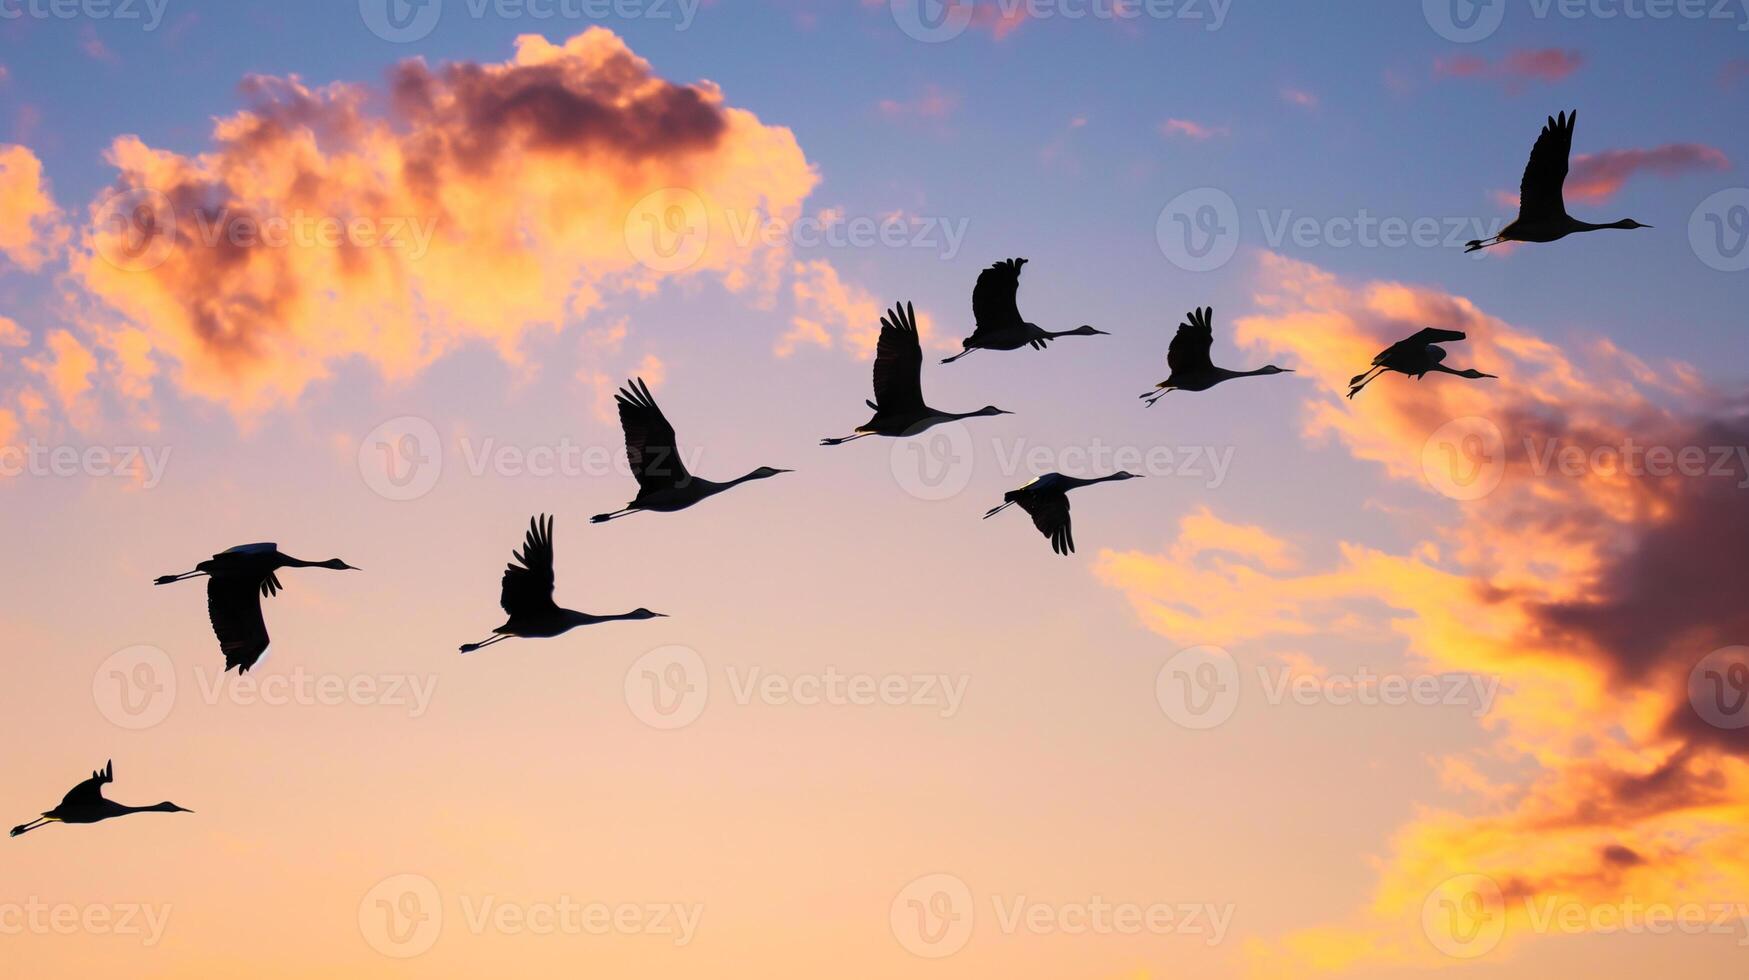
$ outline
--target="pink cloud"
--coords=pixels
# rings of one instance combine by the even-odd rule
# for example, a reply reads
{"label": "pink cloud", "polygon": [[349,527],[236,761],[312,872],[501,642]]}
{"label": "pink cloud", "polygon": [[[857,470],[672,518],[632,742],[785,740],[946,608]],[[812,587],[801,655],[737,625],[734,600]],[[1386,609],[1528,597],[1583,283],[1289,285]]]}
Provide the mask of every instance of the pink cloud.
{"label": "pink cloud", "polygon": [[1584,63],[1584,56],[1578,50],[1546,48],[1514,50],[1497,63],[1475,55],[1465,55],[1436,59],[1432,73],[1436,77],[1500,80],[1510,92],[1516,93],[1532,82],[1551,84],[1561,81],[1575,73]]}
{"label": "pink cloud", "polygon": [[1616,149],[1573,157],[1571,170],[1564,189],[1567,199],[1598,204],[1614,196],[1630,178],[1641,172],[1648,172],[1665,177],[1703,171],[1727,171],[1731,163],[1722,151],[1702,144],[1685,143],[1665,145],[1648,149]]}
{"label": "pink cloud", "polygon": [[883,116],[893,120],[912,118],[934,120],[943,120],[954,114],[962,103],[959,94],[944,91],[938,85],[930,84],[916,98],[908,100],[882,99],[876,106]]}
{"label": "pink cloud", "polygon": [[1749,78],[1749,59],[1735,59],[1726,63],[1720,72],[1719,79],[1720,86],[1728,89],[1733,88],[1744,80]]}
{"label": "pink cloud", "polygon": [[1307,109],[1315,109],[1319,107],[1320,101],[1316,95],[1308,91],[1289,87],[1281,90],[1281,97],[1288,103]]}
{"label": "pink cloud", "polygon": [[1189,120],[1172,118],[1165,121],[1160,128],[1166,136],[1180,135],[1196,141],[1205,141],[1215,137],[1224,137],[1230,133],[1227,126],[1209,126]]}

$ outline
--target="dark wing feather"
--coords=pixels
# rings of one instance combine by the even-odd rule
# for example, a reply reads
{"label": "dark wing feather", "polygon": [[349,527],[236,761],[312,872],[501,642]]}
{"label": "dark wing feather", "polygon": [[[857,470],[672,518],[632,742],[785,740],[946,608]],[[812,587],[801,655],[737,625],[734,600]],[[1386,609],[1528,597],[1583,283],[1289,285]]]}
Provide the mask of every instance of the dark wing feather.
{"label": "dark wing feather", "polygon": [[554,589],[552,517],[543,515],[531,520],[522,551],[513,555],[519,564],[508,564],[501,580],[501,606],[510,617],[537,616],[551,612],[557,608],[552,598]]}
{"label": "dark wing feather", "polygon": [[74,807],[89,806],[103,801],[102,786],[113,782],[113,764],[110,760],[102,770],[95,770],[90,778],[81,782],[65,794],[61,807]]}
{"label": "dark wing feather", "polygon": [[973,293],[973,310],[976,327],[971,339],[975,341],[982,335],[1001,334],[1019,327],[1023,322],[1017,306],[1017,294],[1021,269],[1027,260],[1022,258],[998,261],[979,274]]}
{"label": "dark wing feather", "polygon": [[1535,143],[1521,180],[1519,221],[1535,221],[1556,218],[1565,215],[1563,186],[1568,173],[1575,112],[1549,118]]}
{"label": "dark wing feather", "polygon": [[627,458],[632,472],[639,484],[641,496],[657,491],[686,485],[691,478],[677,449],[675,431],[653,398],[642,379],[637,379],[616,395],[620,419],[625,437]]}
{"label": "dark wing feather", "polygon": [[1075,551],[1071,531],[1070,506],[1066,493],[1030,493],[1018,497],[1016,501],[1031,517],[1036,528],[1051,541],[1054,553],[1067,556]]}
{"label": "dark wing feather", "polygon": [[1381,365],[1398,353],[1411,352],[1419,352],[1430,345],[1465,340],[1466,334],[1461,331],[1429,327],[1422,330],[1379,353],[1372,362],[1376,366]]}
{"label": "dark wing feather", "polygon": [[1192,310],[1186,323],[1181,324],[1169,346],[1168,355],[1168,367],[1174,373],[1182,372],[1192,374],[1209,369],[1212,365],[1210,352],[1212,345],[1212,308]]}
{"label": "dark wing feather", "polygon": [[215,575],[208,579],[207,592],[209,619],[226,659],[226,671],[236,667],[243,674],[253,667],[268,647],[270,642],[260,605],[261,596],[269,593],[268,581],[273,580],[273,589],[277,592],[277,580],[271,575],[262,580],[230,575]]}
{"label": "dark wing feather", "polygon": [[883,318],[873,370],[873,384],[878,413],[899,414],[924,408],[920,382],[922,355],[914,311],[910,302],[903,306],[895,305]]}

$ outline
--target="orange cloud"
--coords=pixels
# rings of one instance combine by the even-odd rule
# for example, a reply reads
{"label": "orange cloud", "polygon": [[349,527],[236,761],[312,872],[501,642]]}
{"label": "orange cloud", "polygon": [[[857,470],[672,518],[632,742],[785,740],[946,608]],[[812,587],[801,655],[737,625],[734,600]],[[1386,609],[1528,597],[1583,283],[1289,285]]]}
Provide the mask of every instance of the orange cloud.
{"label": "orange cloud", "polygon": [[43,176],[42,163],[30,149],[18,145],[2,145],[0,149],[0,253],[26,270],[35,272],[66,245],[68,232]]}
{"label": "orange cloud", "polygon": [[[1433,966],[1449,962],[1422,916],[1479,879],[1498,889],[1501,958],[1539,933],[1537,910],[1568,902],[1592,909],[1626,901],[1675,903],[1733,899],[1749,890],[1749,730],[1710,725],[1690,697],[1691,674],[1711,652],[1749,637],[1749,609],[1740,602],[1740,558],[1749,545],[1749,415],[1696,384],[1692,368],[1650,365],[1603,341],[1569,352],[1438,290],[1391,282],[1348,283],[1305,263],[1266,254],[1254,314],[1235,323],[1239,343],[1289,355],[1321,391],[1304,405],[1303,430],[1430,492],[1426,537],[1400,553],[1345,542],[1323,567],[1308,566],[1269,529],[1236,525],[1205,512],[1190,516],[1163,553],[1103,552],[1096,573],[1125,594],[1148,626],[1184,646],[1373,631],[1398,637],[1409,657],[1432,670],[1497,676],[1505,691],[1483,723],[1490,742],[1480,750],[1434,761],[1447,788],[1467,794],[1469,807],[1423,808],[1391,840],[1370,904],[1334,921],[1314,924],[1251,950],[1257,974],[1288,977],[1368,965]],[[1376,351],[1426,325],[1466,331],[1452,356],[1502,376],[1498,381],[1386,378],[1350,403],[1339,396]],[[1699,469],[1673,472],[1644,451],[1714,446]],[[1621,450],[1637,443],[1639,463]]]}
{"label": "orange cloud", "polygon": [[[804,346],[844,349],[863,359],[872,359],[879,339],[881,315],[895,302],[885,300],[843,279],[831,264],[823,260],[810,260],[795,263],[792,272],[791,285],[795,311],[788,331],[775,343],[774,352],[780,357],[788,357]],[[930,317],[919,310],[918,327],[921,342],[925,349],[947,349],[958,346],[935,336]]]}
{"label": "orange cloud", "polygon": [[614,295],[647,293],[674,279],[709,278],[731,291],[771,297],[789,265],[787,244],[735,235],[734,217],[759,214],[774,222],[793,222],[818,179],[790,131],[726,104],[715,85],[666,82],[609,30],[595,27],[558,45],[534,35],[519,37],[513,59],[496,64],[404,62],[392,72],[385,112],[373,92],[352,83],[313,88],[294,77],[248,79],[249,108],[216,123],[210,150],[188,157],[127,136],[114,141],[107,156],[119,171],[118,197],[97,201],[72,263],[75,280],[122,316],[169,365],[179,387],[248,415],[295,400],[343,359],[362,359],[390,378],[407,376],[463,344],[485,342],[514,362],[523,334],[585,317]]}

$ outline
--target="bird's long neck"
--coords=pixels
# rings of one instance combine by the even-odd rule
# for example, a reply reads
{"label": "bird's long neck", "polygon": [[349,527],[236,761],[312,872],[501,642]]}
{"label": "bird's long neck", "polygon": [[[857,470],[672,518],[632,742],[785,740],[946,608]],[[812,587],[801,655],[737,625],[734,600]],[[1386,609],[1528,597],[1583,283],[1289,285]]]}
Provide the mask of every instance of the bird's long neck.
{"label": "bird's long neck", "polygon": [[1090,326],[1085,325],[1073,329],[1061,331],[1042,330],[1041,333],[1048,338],[1071,336],[1089,336],[1098,335],[1102,332]]}
{"label": "bird's long neck", "polygon": [[1620,221],[1610,223],[1598,224],[1572,219],[1575,231],[1582,232],[1611,229],[1626,230],[1631,230],[1639,226],[1630,219],[1624,219]]}
{"label": "bird's long neck", "polygon": [[157,804],[142,806],[117,805],[117,812],[121,815],[150,812],[186,812],[184,809],[171,802],[163,802]]}
{"label": "bird's long neck", "polygon": [[1088,478],[1067,478],[1068,485],[1064,490],[1089,486],[1121,479],[1121,474],[1113,474],[1102,477]]}

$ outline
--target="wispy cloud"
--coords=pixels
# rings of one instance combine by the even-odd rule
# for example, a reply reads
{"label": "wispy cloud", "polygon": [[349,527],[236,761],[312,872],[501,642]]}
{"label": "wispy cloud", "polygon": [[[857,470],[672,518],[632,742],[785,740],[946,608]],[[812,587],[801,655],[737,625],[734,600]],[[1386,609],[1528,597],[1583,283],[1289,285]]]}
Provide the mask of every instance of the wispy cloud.
{"label": "wispy cloud", "polygon": [[1285,87],[1280,90],[1280,97],[1289,104],[1309,110],[1316,110],[1320,105],[1320,100],[1318,96],[1308,90],[1290,87]]}
{"label": "wispy cloud", "polygon": [[1570,49],[1545,48],[1514,50],[1496,63],[1476,55],[1461,55],[1435,60],[1433,74],[1437,77],[1483,79],[1501,81],[1509,92],[1518,93],[1533,82],[1551,84],[1564,80],[1579,70],[1585,60],[1581,52]]}
{"label": "wispy cloud", "polygon": [[1565,185],[1565,194],[1569,199],[1592,203],[1601,203],[1613,197],[1631,177],[1647,172],[1665,178],[1706,171],[1722,172],[1731,169],[1730,161],[1720,149],[1700,144],[1682,143],[1656,147],[1607,150],[1596,153],[1576,155],[1571,162],[1570,174]]}
{"label": "wispy cloud", "polygon": [[1162,133],[1167,136],[1179,136],[1198,141],[1204,141],[1229,135],[1230,131],[1227,126],[1207,125],[1190,120],[1174,118],[1169,118],[1161,126]]}

